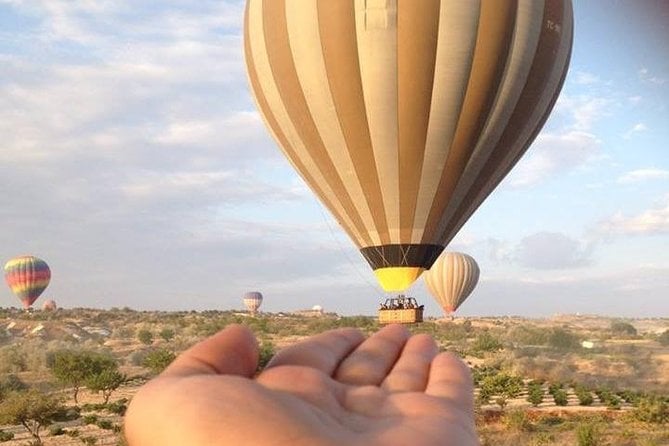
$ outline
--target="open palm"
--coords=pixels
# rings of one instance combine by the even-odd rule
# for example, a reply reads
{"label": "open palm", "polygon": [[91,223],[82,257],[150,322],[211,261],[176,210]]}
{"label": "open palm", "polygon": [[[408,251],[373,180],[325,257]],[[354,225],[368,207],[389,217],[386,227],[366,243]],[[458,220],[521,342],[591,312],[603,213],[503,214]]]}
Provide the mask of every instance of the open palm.
{"label": "open palm", "polygon": [[255,376],[258,358],[257,346],[252,334],[242,326],[231,326],[184,353],[161,375],[143,387],[133,400],[126,417],[126,434],[130,445],[241,445],[467,445],[478,444],[473,423],[472,386],[469,371],[463,363],[452,355],[438,352],[434,341],[427,335],[410,336],[404,327],[389,325],[367,339],[358,331],[351,329],[334,330],[313,337],[280,351],[263,372]]}

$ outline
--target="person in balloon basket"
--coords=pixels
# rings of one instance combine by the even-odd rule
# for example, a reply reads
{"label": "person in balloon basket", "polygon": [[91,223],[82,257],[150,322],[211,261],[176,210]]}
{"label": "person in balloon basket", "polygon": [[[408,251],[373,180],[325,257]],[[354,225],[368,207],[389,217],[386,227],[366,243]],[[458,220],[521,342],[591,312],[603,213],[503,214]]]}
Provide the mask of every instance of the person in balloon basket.
{"label": "person in balloon basket", "polygon": [[417,445],[469,446],[478,444],[474,421],[473,386],[469,368],[451,353],[440,353],[433,339],[426,334],[412,335],[401,325],[389,325],[367,338],[356,329],[338,329],[316,335],[284,349],[275,355],[265,369],[258,373],[258,346],[253,334],[244,326],[232,325],[183,353],[159,376],[142,387],[132,400],[125,418],[125,435],[130,446],[193,446],[208,445],[263,446]]}

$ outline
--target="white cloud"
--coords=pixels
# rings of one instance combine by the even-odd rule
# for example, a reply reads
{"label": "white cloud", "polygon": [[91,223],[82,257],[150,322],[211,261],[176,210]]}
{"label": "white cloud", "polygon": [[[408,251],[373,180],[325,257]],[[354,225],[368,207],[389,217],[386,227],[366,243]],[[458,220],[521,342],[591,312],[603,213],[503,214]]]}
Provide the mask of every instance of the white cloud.
{"label": "white cloud", "polygon": [[525,156],[512,171],[508,180],[508,184],[513,187],[529,187],[549,178],[572,170],[597,158],[600,152],[600,142],[593,134],[580,131],[570,131],[564,134],[553,134],[543,133],[538,136],[532,147]]}
{"label": "white cloud", "polygon": [[584,95],[576,96],[571,96],[563,93],[558,99],[555,108],[554,113],[566,114],[571,121],[567,127],[576,131],[591,131],[595,123],[604,117],[611,114],[611,109],[614,104],[613,100],[609,98]]}
{"label": "white cloud", "polygon": [[650,83],[657,85],[662,85],[668,82],[666,78],[655,75],[649,71],[645,66],[638,70],[638,75],[641,80],[645,82]]}
{"label": "white cloud", "polygon": [[654,168],[648,168],[646,169],[639,169],[628,172],[618,178],[617,181],[620,184],[628,184],[641,182],[650,180],[669,179],[669,170],[666,170]]}
{"label": "white cloud", "polygon": [[669,197],[666,197],[665,203],[656,208],[650,209],[633,216],[627,216],[620,212],[599,224],[599,231],[606,235],[648,235],[669,234]]}
{"label": "white cloud", "polygon": [[590,85],[595,84],[600,82],[600,77],[592,73],[581,71],[577,71],[574,76],[574,80],[577,84],[582,85]]}
{"label": "white cloud", "polygon": [[644,132],[648,130],[648,127],[643,123],[637,123],[631,128],[626,132],[622,135],[625,139],[629,139],[635,134]]}
{"label": "white cloud", "polygon": [[516,249],[516,259],[521,265],[529,268],[550,270],[555,269],[562,269],[586,266],[590,263],[590,248],[585,244],[560,233],[545,232],[541,232],[523,238]]}
{"label": "white cloud", "polygon": [[636,95],[635,96],[631,96],[627,98],[629,103],[636,105],[640,103],[643,99],[642,96]]}

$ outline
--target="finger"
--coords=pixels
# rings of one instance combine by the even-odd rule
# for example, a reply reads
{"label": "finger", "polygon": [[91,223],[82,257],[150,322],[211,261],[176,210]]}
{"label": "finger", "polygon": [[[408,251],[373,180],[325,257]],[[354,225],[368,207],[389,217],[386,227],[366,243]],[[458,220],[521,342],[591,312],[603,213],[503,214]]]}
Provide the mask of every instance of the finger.
{"label": "finger", "polygon": [[447,399],[458,407],[467,412],[473,412],[473,383],[470,370],[458,357],[450,353],[441,353],[435,357],[432,363],[426,389],[426,394]]}
{"label": "finger", "polygon": [[334,378],[343,383],[358,385],[379,385],[391,370],[410,335],[406,328],[397,324],[384,327],[361,344],[339,365]]}
{"label": "finger", "polygon": [[257,369],[258,357],[258,347],[253,333],[246,327],[239,325],[230,325],[221,331],[190,348],[177,357],[169,367],[160,376],[183,376],[205,374],[216,374],[237,375],[251,377]]}
{"label": "finger", "polygon": [[382,386],[385,390],[392,392],[406,392],[410,391],[423,392],[426,387],[432,361],[438,353],[437,345],[430,335],[414,335],[408,340],[401,353],[399,358],[388,375],[383,381]]}
{"label": "finger", "polygon": [[360,331],[353,329],[339,329],[328,331],[281,350],[272,358],[267,366],[269,368],[286,365],[310,367],[319,370],[328,375],[332,375],[334,371],[342,360],[364,340],[364,336]]}

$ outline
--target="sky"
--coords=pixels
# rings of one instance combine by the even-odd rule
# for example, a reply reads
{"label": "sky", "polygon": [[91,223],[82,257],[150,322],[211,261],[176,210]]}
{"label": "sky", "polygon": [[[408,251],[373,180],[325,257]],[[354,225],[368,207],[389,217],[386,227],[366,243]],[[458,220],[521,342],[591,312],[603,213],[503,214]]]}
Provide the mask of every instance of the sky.
{"label": "sky", "polygon": [[[242,0],[144,2],[108,0],[0,0],[0,259],[3,263],[16,255],[34,254],[49,262],[52,282],[37,303],[51,297],[64,307],[194,310],[242,308],[241,297],[246,291],[259,290],[265,295],[262,310],[274,312],[309,308],[315,305],[343,314],[373,314],[384,297],[364,259],[286,161],[266,131],[249,92],[242,53]],[[478,287],[458,311],[462,315],[517,315],[541,317],[568,312],[628,317],[669,317],[669,4],[664,0],[574,0],[575,28],[573,55],[565,85],[550,119],[526,155],[462,229],[448,248],[474,255],[482,270]],[[426,305],[426,316],[441,316],[420,279],[408,292]],[[1,287],[0,306],[19,305],[8,287]]]}

